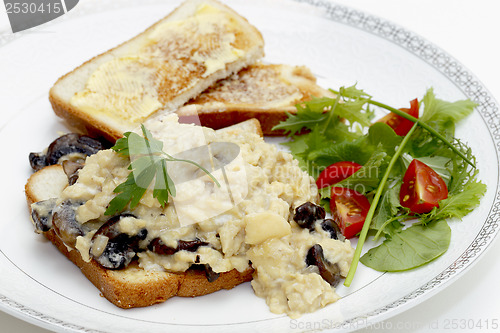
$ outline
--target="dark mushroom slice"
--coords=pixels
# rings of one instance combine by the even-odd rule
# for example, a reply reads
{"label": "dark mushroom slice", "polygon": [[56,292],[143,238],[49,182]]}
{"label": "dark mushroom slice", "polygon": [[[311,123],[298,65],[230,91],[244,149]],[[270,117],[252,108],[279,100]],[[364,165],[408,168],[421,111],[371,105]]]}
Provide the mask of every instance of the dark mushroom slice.
{"label": "dark mushroom slice", "polygon": [[84,165],[83,163],[67,160],[62,163],[62,165],[63,169],[68,179],[68,184],[71,185],[75,184],[78,178],[78,172]]}
{"label": "dark mushroom slice", "polygon": [[200,240],[198,237],[193,240],[189,241],[179,240],[176,248],[170,247],[164,244],[160,238],[154,238],[147,247],[151,251],[161,255],[171,255],[179,251],[184,250],[194,252],[201,246],[208,246],[209,244]]}
{"label": "dark mushroom slice", "polygon": [[35,153],[33,152],[29,154],[29,160],[31,168],[35,171],[41,170],[43,168],[49,164],[47,164],[46,155],[43,153]]}
{"label": "dark mushroom slice", "polygon": [[306,256],[306,265],[314,265],[318,267],[320,276],[331,285],[335,287],[341,281],[340,269],[336,262],[334,265],[324,258],[323,248],[318,244],[316,244],[310,248]]}
{"label": "dark mushroom slice", "polygon": [[55,232],[64,243],[71,248],[75,248],[76,240],[78,236],[84,236],[89,230],[88,228],[80,223],[76,219],[76,210],[82,203],[78,202],[74,202],[70,200],[66,200],[52,210],[52,227]]}
{"label": "dark mushroom slice", "polygon": [[315,221],[320,220],[325,218],[326,214],[325,210],[323,207],[314,204],[310,202],[306,202],[295,209],[294,220],[299,226],[303,228],[307,228],[310,230],[314,230],[314,225]]}
{"label": "dark mushroom slice", "polygon": [[[93,245],[91,250],[91,254],[96,261],[102,266],[109,269],[121,269],[127,267],[133,259],[139,249],[139,242],[147,237],[147,229],[141,229],[137,235],[131,236],[120,231],[119,224],[122,217],[136,217],[131,214],[122,214],[113,217],[103,224],[92,237],[92,241]],[[94,246],[100,237],[106,239],[105,246],[97,254]]]}
{"label": "dark mushroom slice", "polygon": [[91,138],[87,136],[75,133],[69,133],[58,138],[49,145],[45,154],[41,153],[30,153],[29,158],[30,164],[33,169],[37,171],[46,166],[61,163],[63,157],[73,160],[83,160],[88,156],[92,155],[105,148],[104,144],[98,140]]}
{"label": "dark mushroom slice", "polygon": [[190,266],[190,269],[199,270],[204,270],[205,274],[206,277],[208,282],[213,282],[219,278],[220,274],[213,271],[213,270],[209,264],[194,264]]}
{"label": "dark mushroom slice", "polygon": [[337,240],[343,241],[346,239],[345,238],[336,222],[332,219],[326,219],[322,221],[320,225],[323,230],[329,232],[331,238]]}
{"label": "dark mushroom slice", "polygon": [[56,205],[57,199],[53,198],[51,199],[45,200],[34,203],[31,206],[31,216],[33,224],[35,228],[35,232],[40,233],[49,231],[52,227],[52,214],[54,209]]}

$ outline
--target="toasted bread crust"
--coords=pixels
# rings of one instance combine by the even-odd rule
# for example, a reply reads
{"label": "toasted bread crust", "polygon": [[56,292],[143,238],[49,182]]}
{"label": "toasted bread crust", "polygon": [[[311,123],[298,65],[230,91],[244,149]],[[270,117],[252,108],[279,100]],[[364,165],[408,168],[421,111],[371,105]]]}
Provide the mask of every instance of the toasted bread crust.
{"label": "toasted bread crust", "polygon": [[[209,283],[203,271],[189,270],[183,273],[175,273],[159,271],[145,271],[134,263],[122,270],[107,270],[93,260],[85,262],[77,250],[69,250],[52,229],[44,234],[58,249],[62,253],[77,266],[81,269],[82,273],[99,289],[102,295],[112,303],[121,308],[144,307],[163,302],[174,296],[191,297],[206,295],[222,289],[230,289],[242,283],[252,279],[253,269],[248,269],[243,272],[239,272],[234,269],[228,272],[221,273],[218,279]],[[31,175],[25,186],[25,195],[31,212],[31,204],[44,199],[37,194],[37,183],[49,172],[62,174],[65,178],[61,165],[51,165]]]}

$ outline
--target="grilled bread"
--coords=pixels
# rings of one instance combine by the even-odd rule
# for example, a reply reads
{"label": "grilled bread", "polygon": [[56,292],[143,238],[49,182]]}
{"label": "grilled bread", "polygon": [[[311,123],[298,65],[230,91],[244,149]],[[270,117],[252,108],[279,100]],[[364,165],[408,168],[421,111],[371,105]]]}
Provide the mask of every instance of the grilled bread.
{"label": "grilled bread", "polygon": [[170,14],[137,36],[106,52],[93,58],[59,79],[50,90],[49,98],[55,112],[59,116],[67,120],[70,126],[95,136],[99,135],[111,140],[121,137],[124,132],[134,129],[148,118],[172,112],[196,96],[219,80],[225,78],[254,63],[264,55],[263,49],[264,43],[261,33],[245,19],[226,6],[214,0],[187,0]]}
{"label": "grilled bread", "polygon": [[[209,283],[204,270],[190,269],[183,273],[174,273],[163,271],[147,271],[139,267],[134,262],[125,269],[117,270],[106,269],[93,260],[88,262],[83,260],[79,251],[70,249],[52,229],[44,232],[44,236],[52,242],[58,249],[63,254],[81,269],[82,273],[98,288],[104,297],[117,306],[122,308],[143,307],[163,302],[172,296],[193,297],[208,294],[223,289],[230,289],[242,283],[252,279],[253,269],[240,272],[235,269],[220,274],[215,281]],[[60,197],[61,193],[68,184],[68,178],[60,164],[46,167],[35,173],[29,178],[25,187],[25,192],[29,208],[32,203],[54,198]],[[254,119],[219,130],[219,133],[227,132],[231,135],[237,135],[242,132],[261,134],[259,123]]]}
{"label": "grilled bread", "polygon": [[176,111],[181,119],[192,117],[199,118],[201,125],[217,129],[254,118],[260,121],[264,135],[272,136],[284,134],[279,131],[272,131],[272,128],[287,117],[286,113],[296,113],[295,105],[309,100],[313,97],[332,96],[332,93],[322,88],[316,84],[316,79],[307,67],[276,64],[267,64],[257,63],[246,68],[226,79],[220,81]]}

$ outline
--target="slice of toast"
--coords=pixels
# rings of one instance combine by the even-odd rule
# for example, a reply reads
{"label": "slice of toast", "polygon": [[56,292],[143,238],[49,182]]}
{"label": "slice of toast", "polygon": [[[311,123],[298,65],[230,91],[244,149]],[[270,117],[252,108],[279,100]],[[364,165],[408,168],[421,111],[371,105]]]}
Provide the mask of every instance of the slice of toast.
{"label": "slice of toast", "polygon": [[[69,259],[80,268],[83,274],[99,289],[103,296],[118,307],[127,308],[148,306],[163,302],[172,296],[192,297],[204,295],[223,289],[230,289],[242,283],[252,279],[253,269],[248,269],[241,273],[235,269],[222,273],[214,282],[209,282],[204,271],[196,270],[189,270],[183,273],[177,273],[154,271],[147,271],[139,267],[134,263],[122,270],[113,270],[105,269],[93,260],[89,262],[84,261],[77,250],[69,250],[68,248],[52,229],[43,234]],[[67,176],[60,165],[50,165],[35,173],[29,178],[25,186],[25,192],[29,208],[32,203],[52,198],[59,197],[62,191],[68,184]],[[259,122],[253,119],[218,131],[230,132],[232,136],[242,132],[261,133]]]}
{"label": "slice of toast", "polygon": [[93,58],[59,79],[50,90],[49,99],[56,114],[67,120],[70,126],[94,136],[101,136],[113,140],[122,136],[125,132],[133,129],[146,119],[158,113],[171,113],[219,80],[227,77],[250,65],[263,56],[263,38],[259,31],[246,20],[231,9],[215,0],[187,0],[167,16],[137,36],[106,52]]}
{"label": "slice of toast", "polygon": [[258,63],[248,67],[228,78],[220,81],[186,104],[177,111],[181,121],[197,115],[202,125],[216,129],[222,128],[245,120],[254,118],[260,121],[262,129],[264,135],[270,136],[283,135],[282,131],[272,131],[273,127],[287,118],[286,113],[296,113],[295,105],[309,100],[313,97],[334,96],[331,92],[317,85],[315,77],[306,66],[294,66],[278,64],[266,64]]}

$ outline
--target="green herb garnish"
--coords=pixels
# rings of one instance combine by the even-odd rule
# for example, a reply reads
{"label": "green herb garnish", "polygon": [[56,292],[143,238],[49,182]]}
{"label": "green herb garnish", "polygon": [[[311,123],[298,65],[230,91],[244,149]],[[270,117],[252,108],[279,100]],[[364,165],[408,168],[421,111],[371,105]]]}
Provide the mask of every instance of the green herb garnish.
{"label": "green herb garnish", "polygon": [[125,133],[123,138],[118,139],[112,149],[121,155],[130,159],[129,169],[131,170],[125,182],[121,183],[115,188],[114,193],[119,194],[110,201],[104,215],[114,215],[124,210],[128,204],[130,209],[134,209],[138,204],[144,194],[154,179],[153,195],[163,207],[167,204],[170,196],[175,197],[176,193],[175,185],[168,173],[167,162],[175,161],[188,163],[196,166],[206,173],[220,188],[220,185],[216,178],[207,170],[196,162],[189,160],[176,158],[168,154],[163,151],[163,143],[153,137],[150,131],[141,124],[143,136],[130,132]]}

